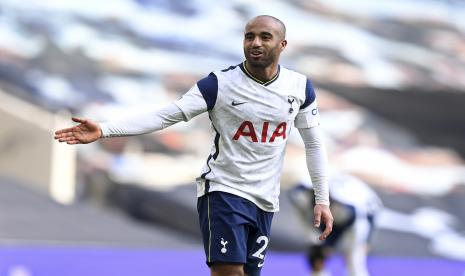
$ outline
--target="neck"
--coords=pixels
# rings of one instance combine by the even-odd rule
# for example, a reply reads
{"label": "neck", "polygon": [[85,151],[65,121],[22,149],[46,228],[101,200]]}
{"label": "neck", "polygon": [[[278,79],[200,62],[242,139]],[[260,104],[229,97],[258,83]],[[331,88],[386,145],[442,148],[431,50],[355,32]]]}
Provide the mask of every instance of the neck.
{"label": "neck", "polygon": [[244,62],[246,70],[253,76],[257,79],[263,82],[267,82],[274,78],[278,72],[278,64],[277,62],[270,65],[266,67],[256,67],[252,66],[246,61]]}

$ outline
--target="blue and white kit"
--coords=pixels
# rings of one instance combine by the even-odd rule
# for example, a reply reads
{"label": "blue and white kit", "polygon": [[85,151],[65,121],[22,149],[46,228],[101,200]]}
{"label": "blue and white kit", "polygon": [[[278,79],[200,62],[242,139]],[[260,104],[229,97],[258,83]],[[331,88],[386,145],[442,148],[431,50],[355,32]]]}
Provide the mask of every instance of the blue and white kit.
{"label": "blue and white kit", "polygon": [[200,81],[178,100],[162,109],[121,121],[101,123],[101,127],[104,137],[135,135],[160,130],[180,121],[187,121],[204,112],[208,112],[212,123],[213,141],[212,150],[198,181],[198,197],[210,191],[222,191],[238,195],[251,201],[264,210],[273,212],[279,210],[279,195],[280,177],[286,142],[293,125],[298,128],[306,147],[307,165],[316,193],[316,203],[329,205],[329,200],[326,170],[326,157],[318,128],[319,116],[313,87],[311,82],[303,75],[280,66],[279,71],[275,78],[266,83],[262,83],[249,74],[244,65],[240,64],[221,71],[216,71]]}
{"label": "blue and white kit", "polygon": [[[220,71],[214,71],[195,85],[177,101],[160,110],[121,121],[100,124],[104,137],[109,137],[140,134],[160,130],[180,121],[188,121],[201,113],[208,112],[212,124],[213,142],[210,153],[200,175],[197,179],[197,194],[200,201],[205,202],[205,196],[217,192],[231,194],[251,202],[255,207],[265,212],[275,212],[279,210],[280,180],[287,140],[293,126],[298,128],[305,145],[307,165],[315,190],[315,199],[318,204],[329,205],[328,186],[326,176],[326,156],[319,132],[319,117],[315,93],[311,82],[306,76],[280,66],[275,77],[267,82],[262,82],[254,77],[246,70],[245,62]],[[205,212],[216,212],[206,208],[199,210],[200,218],[204,217]],[[206,245],[205,237],[211,235],[212,228],[200,226],[210,232],[204,234],[204,241]],[[219,225],[211,220],[205,223]],[[224,218],[224,224],[229,220]],[[211,251],[211,246],[205,252]],[[220,260],[209,260],[213,262]]]}

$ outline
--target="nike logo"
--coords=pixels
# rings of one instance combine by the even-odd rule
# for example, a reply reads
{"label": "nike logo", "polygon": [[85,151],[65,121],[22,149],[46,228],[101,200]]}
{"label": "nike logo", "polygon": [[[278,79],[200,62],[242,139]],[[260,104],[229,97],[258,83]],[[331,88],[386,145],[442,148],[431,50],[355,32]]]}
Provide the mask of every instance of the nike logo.
{"label": "nike logo", "polygon": [[238,102],[232,101],[232,106],[236,106],[247,103],[248,102]]}

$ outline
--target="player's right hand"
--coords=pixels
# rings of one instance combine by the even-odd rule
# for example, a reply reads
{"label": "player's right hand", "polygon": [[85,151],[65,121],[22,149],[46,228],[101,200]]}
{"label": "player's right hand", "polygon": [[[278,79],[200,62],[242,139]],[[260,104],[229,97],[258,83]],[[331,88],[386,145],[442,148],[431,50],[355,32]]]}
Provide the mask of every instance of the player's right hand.
{"label": "player's right hand", "polygon": [[71,119],[75,122],[80,123],[79,125],[69,128],[62,129],[55,132],[55,137],[53,138],[61,142],[65,142],[70,145],[77,144],[85,144],[93,142],[97,140],[102,137],[102,132],[98,124],[90,120],[74,117]]}

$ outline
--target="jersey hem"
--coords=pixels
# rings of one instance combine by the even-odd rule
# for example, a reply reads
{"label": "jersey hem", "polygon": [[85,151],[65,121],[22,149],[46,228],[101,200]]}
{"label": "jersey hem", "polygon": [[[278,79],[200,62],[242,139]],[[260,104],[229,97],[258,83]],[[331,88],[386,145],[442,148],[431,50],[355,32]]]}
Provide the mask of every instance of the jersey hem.
{"label": "jersey hem", "polygon": [[[256,205],[259,208],[264,211],[269,212],[278,212],[279,210],[279,203],[271,208],[269,208],[260,203],[254,198],[248,194],[242,192],[238,190],[216,182],[210,180],[210,187],[207,193],[216,191],[229,193],[243,198],[250,201]],[[197,197],[200,197],[205,195],[205,188],[201,189],[198,189],[197,193]],[[198,181],[196,185],[205,185],[203,178],[202,181]]]}

